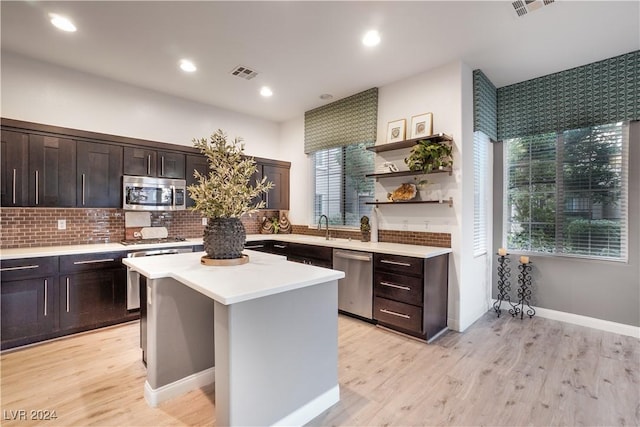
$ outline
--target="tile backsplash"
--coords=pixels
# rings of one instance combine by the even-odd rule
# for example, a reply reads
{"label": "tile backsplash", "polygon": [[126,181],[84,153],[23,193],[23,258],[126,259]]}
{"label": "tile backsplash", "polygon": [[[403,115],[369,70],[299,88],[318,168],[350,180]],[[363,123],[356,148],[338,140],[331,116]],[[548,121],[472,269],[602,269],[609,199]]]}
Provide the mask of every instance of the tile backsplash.
{"label": "tile backsplash", "polygon": [[[119,242],[125,238],[124,210],[120,209],[94,208],[2,208],[0,215],[0,249],[46,246]],[[181,211],[151,212],[151,226],[165,226],[170,237],[198,238],[202,236],[203,227],[200,214],[189,210]],[[451,247],[451,236],[447,233],[416,232],[392,230],[379,230],[379,242],[386,242],[445,247]],[[247,234],[256,234],[260,232],[261,218],[277,216],[278,211],[262,211],[242,218]],[[332,236],[339,238],[350,238],[359,240],[361,236],[358,230],[331,230]],[[323,235],[323,231],[303,225],[292,225],[292,232],[298,234]],[[66,219],[66,230],[58,230],[57,224],[58,219]]]}

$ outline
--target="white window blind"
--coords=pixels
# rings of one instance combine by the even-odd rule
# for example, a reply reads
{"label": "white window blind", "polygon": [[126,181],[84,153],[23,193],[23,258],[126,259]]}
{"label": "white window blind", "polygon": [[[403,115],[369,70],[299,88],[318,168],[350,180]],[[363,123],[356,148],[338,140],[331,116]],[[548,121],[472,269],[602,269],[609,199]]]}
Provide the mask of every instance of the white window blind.
{"label": "white window blind", "polygon": [[627,260],[627,192],[628,125],[620,122],[566,131],[505,140],[505,170],[504,213],[505,235],[509,249],[534,252],[563,254],[583,257],[622,260]]}
{"label": "white window blind", "polygon": [[474,162],[474,229],[473,242],[474,256],[478,256],[487,252],[487,203],[488,173],[488,157],[487,153],[490,142],[489,137],[481,131],[475,131],[474,136],[473,156]]}
{"label": "white window blind", "polygon": [[364,203],[374,201],[374,179],[364,177],[368,173],[372,173],[374,168],[374,154],[366,149],[366,144],[360,143],[317,151],[311,154],[313,169],[313,188],[314,192],[313,209],[313,220],[316,225],[321,214],[327,215],[332,226],[340,226],[359,227],[360,219],[363,215],[370,216],[372,206]]}

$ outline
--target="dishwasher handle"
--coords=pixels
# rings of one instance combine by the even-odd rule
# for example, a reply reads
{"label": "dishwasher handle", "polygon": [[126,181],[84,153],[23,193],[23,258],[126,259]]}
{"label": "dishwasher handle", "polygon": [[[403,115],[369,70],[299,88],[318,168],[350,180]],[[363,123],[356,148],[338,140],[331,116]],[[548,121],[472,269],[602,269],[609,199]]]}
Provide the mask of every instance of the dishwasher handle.
{"label": "dishwasher handle", "polygon": [[353,260],[355,260],[367,262],[371,262],[372,258],[371,254],[364,255],[346,252],[339,251],[335,251],[334,256],[341,258]]}

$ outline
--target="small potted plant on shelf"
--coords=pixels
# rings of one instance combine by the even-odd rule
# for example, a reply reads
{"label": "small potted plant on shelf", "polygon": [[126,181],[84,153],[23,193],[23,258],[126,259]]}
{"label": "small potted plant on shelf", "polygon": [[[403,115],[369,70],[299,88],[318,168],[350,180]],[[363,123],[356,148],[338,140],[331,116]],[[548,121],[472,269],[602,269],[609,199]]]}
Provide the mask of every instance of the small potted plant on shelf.
{"label": "small potted plant on shelf", "polygon": [[448,144],[443,144],[428,140],[419,140],[416,145],[412,148],[409,156],[404,160],[411,171],[420,171],[424,173],[429,173],[435,170],[448,168],[453,165],[452,152],[452,145]]}
{"label": "small potted plant on shelf", "polygon": [[193,209],[209,219],[203,235],[204,249],[209,260],[225,260],[242,258],[242,252],[246,238],[245,228],[240,219],[242,215],[252,213],[265,206],[264,200],[252,205],[252,200],[273,187],[273,183],[266,181],[266,177],[250,186],[250,179],[257,170],[255,159],[243,155],[244,149],[241,137],[228,142],[226,133],[219,129],[208,139],[193,139],[194,146],[206,156],[209,167],[208,175],[193,171],[197,182],[187,188],[195,203]]}
{"label": "small potted plant on shelf", "polygon": [[360,220],[360,228],[362,237],[361,240],[363,242],[369,242],[370,240],[370,225],[368,216],[362,216]]}

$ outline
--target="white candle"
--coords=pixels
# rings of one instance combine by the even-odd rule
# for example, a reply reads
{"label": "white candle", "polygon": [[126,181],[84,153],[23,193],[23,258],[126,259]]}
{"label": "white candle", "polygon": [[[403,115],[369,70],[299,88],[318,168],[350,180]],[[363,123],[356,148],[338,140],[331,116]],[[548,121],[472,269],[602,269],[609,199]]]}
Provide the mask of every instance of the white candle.
{"label": "white candle", "polygon": [[505,248],[499,248],[498,251],[498,255],[503,256],[504,256],[508,253],[507,252]]}
{"label": "white candle", "polygon": [[529,257],[527,256],[521,256],[520,259],[520,263],[524,264],[528,264],[529,262]]}

